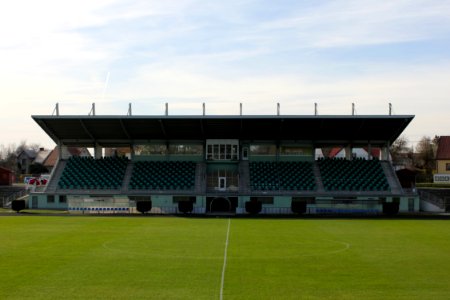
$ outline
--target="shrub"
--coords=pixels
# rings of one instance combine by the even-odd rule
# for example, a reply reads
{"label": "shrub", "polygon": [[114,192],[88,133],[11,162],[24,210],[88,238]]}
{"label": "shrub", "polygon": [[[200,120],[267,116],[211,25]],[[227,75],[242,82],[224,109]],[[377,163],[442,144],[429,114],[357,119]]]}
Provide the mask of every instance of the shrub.
{"label": "shrub", "polygon": [[18,213],[22,210],[26,208],[26,205],[25,200],[13,200],[11,206],[12,210],[16,211]]}
{"label": "shrub", "polygon": [[262,202],[258,201],[253,201],[247,201],[245,204],[245,208],[247,213],[253,214],[257,214],[261,212],[262,208]]}
{"label": "shrub", "polygon": [[142,212],[140,213],[144,214],[148,212],[152,209],[152,201],[137,201],[136,203],[136,207],[137,211]]}
{"label": "shrub", "polygon": [[307,209],[307,205],[306,201],[295,201],[291,202],[291,209],[293,213],[302,214],[304,214],[305,213]]}
{"label": "shrub", "polygon": [[191,213],[193,210],[193,202],[191,201],[179,201],[178,204],[178,210],[183,213]]}
{"label": "shrub", "polygon": [[383,204],[383,213],[389,216],[395,215],[398,214],[399,210],[399,203],[397,202],[386,202],[384,203]]}

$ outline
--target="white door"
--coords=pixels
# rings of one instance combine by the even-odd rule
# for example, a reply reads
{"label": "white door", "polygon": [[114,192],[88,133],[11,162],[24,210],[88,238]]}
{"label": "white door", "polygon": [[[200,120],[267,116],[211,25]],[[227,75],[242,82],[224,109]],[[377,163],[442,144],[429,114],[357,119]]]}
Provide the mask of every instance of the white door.
{"label": "white door", "polygon": [[219,177],[219,181],[218,183],[220,192],[221,191],[225,191],[226,189],[226,177]]}

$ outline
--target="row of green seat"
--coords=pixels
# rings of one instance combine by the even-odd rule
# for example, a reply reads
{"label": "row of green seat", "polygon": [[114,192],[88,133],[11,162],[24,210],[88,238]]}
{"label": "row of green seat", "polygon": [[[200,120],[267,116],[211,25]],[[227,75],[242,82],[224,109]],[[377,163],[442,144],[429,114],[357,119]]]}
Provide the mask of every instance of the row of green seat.
{"label": "row of green seat", "polygon": [[192,190],[195,186],[195,177],[196,163],[191,161],[139,161],[134,164],[133,171],[129,184],[129,188],[133,190]]}
{"label": "row of green seat", "polygon": [[107,157],[99,159],[95,159],[91,157],[71,157],[68,161],[59,180],[58,185],[59,189],[119,189],[122,185],[128,161],[127,157]]}
{"label": "row of green seat", "polygon": [[311,162],[250,162],[249,166],[250,176],[250,186],[252,190],[269,190],[267,191],[278,190],[294,191],[296,190],[305,191],[316,190],[316,185]]}
{"label": "row of green seat", "polygon": [[361,159],[348,160],[344,159],[332,159],[327,158],[323,159],[319,159],[318,164],[323,184],[326,191],[331,191],[335,190],[340,191],[386,191],[390,188],[380,162],[378,159],[373,159],[369,160]]}

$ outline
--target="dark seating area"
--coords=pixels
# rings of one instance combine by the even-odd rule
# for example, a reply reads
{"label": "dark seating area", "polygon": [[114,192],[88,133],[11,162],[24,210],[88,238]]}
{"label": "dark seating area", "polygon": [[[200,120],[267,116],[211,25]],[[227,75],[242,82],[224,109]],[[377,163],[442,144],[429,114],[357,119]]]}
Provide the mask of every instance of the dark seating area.
{"label": "dark seating area", "polygon": [[308,162],[279,162],[280,190],[315,190],[316,186],[313,172],[312,163]]}
{"label": "dark seating area", "polygon": [[250,172],[250,186],[252,190],[273,191],[277,190],[292,191],[311,191],[316,189],[316,185],[311,162],[252,162],[249,164]]}
{"label": "dark seating area", "polygon": [[326,158],[324,159],[319,159],[318,164],[323,184],[326,191],[385,191],[389,190],[389,185],[379,160],[375,159],[368,160],[362,159],[358,159],[348,160],[340,158],[334,158],[332,159]]}
{"label": "dark seating area", "polygon": [[189,161],[140,161],[134,163],[132,176],[130,180],[129,187],[132,190],[193,190],[195,187],[195,177],[196,163]]}
{"label": "dark seating area", "polygon": [[121,188],[128,162],[127,157],[106,157],[99,159],[95,159],[91,157],[71,157],[68,161],[59,180],[58,185],[59,189],[91,189],[100,190],[117,189]]}

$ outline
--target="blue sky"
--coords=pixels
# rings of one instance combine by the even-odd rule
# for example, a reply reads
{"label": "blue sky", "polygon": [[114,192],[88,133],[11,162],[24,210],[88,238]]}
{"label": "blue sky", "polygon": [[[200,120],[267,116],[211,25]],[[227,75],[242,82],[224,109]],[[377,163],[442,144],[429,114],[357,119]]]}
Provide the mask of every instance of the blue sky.
{"label": "blue sky", "polygon": [[355,102],[357,114],[387,114],[389,101],[393,104],[394,114],[414,114],[416,118],[403,134],[414,143],[422,136],[450,135],[450,1],[215,1],[48,1],[17,1],[0,5],[0,93],[4,116],[0,121],[2,127],[1,144],[6,145],[25,141],[51,147],[53,143],[31,118],[32,114],[52,114],[55,103],[59,101],[61,114],[89,114],[91,102],[95,102],[97,115],[125,114],[131,101],[134,114],[164,114],[164,103],[169,102],[169,114],[200,114],[203,101],[208,114],[237,114],[242,101],[244,114],[276,114],[276,102],[281,103],[281,114],[311,115],[317,101],[320,114],[351,114],[351,103]]}

